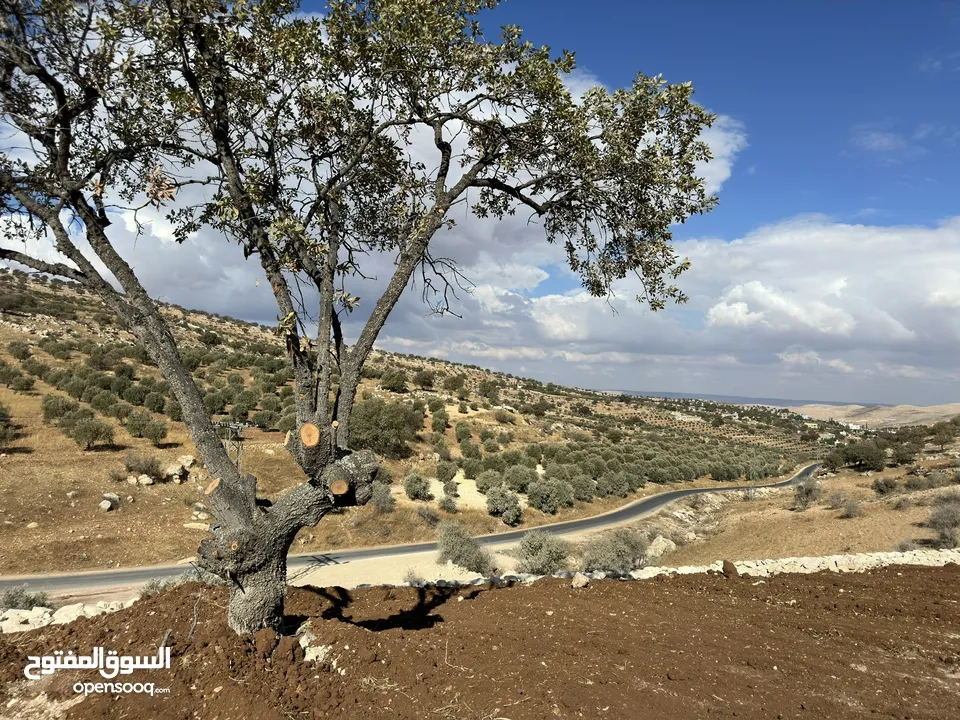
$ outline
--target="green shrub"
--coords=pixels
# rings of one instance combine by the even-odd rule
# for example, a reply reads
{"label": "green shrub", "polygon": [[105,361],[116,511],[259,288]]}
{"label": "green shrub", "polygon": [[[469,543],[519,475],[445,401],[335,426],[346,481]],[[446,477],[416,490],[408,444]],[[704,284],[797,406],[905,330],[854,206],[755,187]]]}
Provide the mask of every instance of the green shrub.
{"label": "green shrub", "polygon": [[498,486],[503,484],[503,477],[501,473],[495,470],[483,470],[476,478],[476,485],[478,492],[485,494],[493,487]]}
{"label": "green shrub", "polygon": [[957,547],[960,536],[960,494],[951,493],[942,495],[934,501],[930,517],[926,524],[936,532],[942,544],[947,547]]}
{"label": "green shrub", "polygon": [[143,428],[142,437],[150,441],[155,446],[159,446],[163,440],[167,437],[168,433],[167,422],[156,420],[152,420]]}
{"label": "green shrub", "polygon": [[438,502],[439,509],[449,514],[455,514],[457,510],[457,505],[453,497],[445,494]]}
{"label": "green shrub", "polygon": [[528,502],[530,506],[548,514],[555,514],[559,508],[572,506],[574,501],[573,489],[569,483],[556,480],[540,480],[530,483],[527,488]]}
{"label": "green shrub", "polygon": [[488,489],[487,494],[487,510],[490,515],[501,518],[507,525],[514,525],[519,522],[522,512],[519,504],[519,500],[518,496],[503,485],[497,485]]}
{"label": "green shrub", "polygon": [[439,552],[438,561],[441,563],[450,562],[469,571],[485,576],[496,574],[497,570],[491,553],[470,537],[462,525],[452,520],[446,520],[439,524],[437,532],[437,544]]}
{"label": "green shrub", "polygon": [[512,490],[519,493],[526,493],[530,484],[537,481],[538,477],[536,472],[525,466],[521,465],[515,465],[507,467],[503,474],[503,482]]}
{"label": "green shrub", "polygon": [[898,484],[896,479],[892,477],[882,477],[874,480],[872,487],[875,492],[878,496],[883,496],[888,495],[896,491]]}
{"label": "green shrub", "polygon": [[251,418],[251,422],[258,427],[268,429],[276,426],[279,421],[281,416],[276,412],[262,410],[254,413]]}
{"label": "green shrub", "polygon": [[402,370],[391,370],[384,373],[380,380],[381,387],[385,390],[396,393],[404,393],[408,391],[407,384],[408,380],[407,373]]}
{"label": "green shrub", "polygon": [[519,562],[517,568],[519,572],[540,575],[549,575],[566,569],[568,557],[571,551],[570,544],[558,537],[542,530],[532,530],[524,535],[518,547],[518,554]]}
{"label": "green shrub", "polygon": [[10,389],[16,392],[23,392],[21,393],[31,392],[35,386],[35,381],[33,377],[19,376],[12,380],[9,385]]}
{"label": "green shrub", "polygon": [[145,396],[143,404],[149,411],[157,413],[162,413],[166,402],[164,395],[158,392],[150,392]]}
{"label": "green shrub", "polygon": [[455,432],[456,438],[459,443],[463,443],[464,440],[469,440],[471,436],[472,431],[469,423],[465,421],[459,421],[455,427]]}
{"label": "green shrub", "polygon": [[799,511],[806,510],[810,505],[819,499],[821,492],[821,488],[819,483],[815,478],[811,477],[800,482],[795,488],[794,494],[795,500],[795,509]]}
{"label": "green shrub", "polygon": [[281,417],[277,426],[279,431],[285,433],[292,431],[297,426],[296,416],[293,414],[289,414]]}
{"label": "green shrub", "polygon": [[20,341],[12,341],[7,344],[7,351],[15,358],[20,361],[26,361],[31,355],[30,347],[27,343]]}
{"label": "green shrub", "polygon": [[592,502],[595,494],[597,483],[591,478],[586,475],[578,474],[571,477],[569,482],[575,499],[584,502]]}
{"label": "green shrub", "polygon": [[475,458],[465,458],[461,465],[466,479],[476,479],[483,470],[482,460]]}
{"label": "green shrub", "polygon": [[139,475],[143,474],[160,481],[163,477],[159,461],[156,457],[149,455],[132,452],[127,452],[124,457],[124,467],[128,475]]}
{"label": "green shrub", "polygon": [[443,433],[447,427],[449,422],[449,418],[446,412],[442,409],[433,413],[431,420],[431,430],[436,433]]}
{"label": "green shrub", "polygon": [[443,483],[443,490],[446,495],[450,497],[455,498],[459,496],[458,487],[459,489],[459,484],[456,480],[450,479]]}
{"label": "green shrub", "polygon": [[133,411],[133,406],[126,402],[122,401],[118,401],[107,409],[106,414],[117,419],[121,422],[123,422],[130,416]]}
{"label": "green shrub", "polygon": [[152,416],[146,410],[134,410],[129,415],[125,424],[127,432],[133,437],[140,438],[144,437],[144,432],[146,428],[152,421]]}
{"label": "green shrub", "polygon": [[408,443],[416,437],[416,433],[422,428],[423,418],[407,404],[400,402],[387,402],[379,398],[355,404],[351,417],[351,446],[356,449],[368,448],[383,456],[391,458],[403,457],[408,451]]}
{"label": "green shrub", "polygon": [[423,477],[417,473],[411,473],[404,478],[404,490],[410,500],[430,501],[433,497],[429,489],[429,482]]}
{"label": "green shrub", "polygon": [[182,409],[179,403],[176,399],[171,397],[166,399],[163,412],[173,421],[180,422],[183,420]]}
{"label": "green shrub", "polygon": [[501,408],[494,411],[494,419],[501,424],[516,424],[516,416],[509,412]]}
{"label": "green shrub", "polygon": [[76,442],[83,449],[88,450],[96,445],[112,443],[114,438],[114,428],[108,423],[96,418],[84,418],[72,424],[67,435]]}
{"label": "green shrub", "polygon": [[46,394],[41,401],[41,408],[44,422],[50,422],[61,418],[68,413],[78,409],[78,403],[70,398],[54,394]]}
{"label": "green shrub", "polygon": [[48,596],[44,593],[30,593],[25,586],[9,588],[0,595],[0,611],[11,610],[9,609],[31,610],[36,607],[51,607]]}
{"label": "green shrub", "polygon": [[90,404],[93,409],[103,414],[107,414],[108,409],[117,403],[119,399],[113,392],[106,390],[101,390],[91,399]]}
{"label": "green shrub", "polygon": [[864,511],[856,500],[850,499],[843,504],[843,511],[840,516],[842,518],[847,519],[860,517],[864,515]]}
{"label": "green shrub", "polygon": [[583,560],[583,567],[585,571],[592,572],[600,571],[624,575],[637,568],[641,563],[646,547],[646,542],[638,533],[626,528],[621,528],[599,535],[586,544]]}
{"label": "green shrub", "polygon": [[458,406],[458,412],[462,414],[466,414],[468,411],[468,406],[466,402],[460,402]]}
{"label": "green shrub", "polygon": [[437,464],[436,479],[442,484],[443,484],[453,479],[457,472],[457,466],[450,462],[442,461]]}

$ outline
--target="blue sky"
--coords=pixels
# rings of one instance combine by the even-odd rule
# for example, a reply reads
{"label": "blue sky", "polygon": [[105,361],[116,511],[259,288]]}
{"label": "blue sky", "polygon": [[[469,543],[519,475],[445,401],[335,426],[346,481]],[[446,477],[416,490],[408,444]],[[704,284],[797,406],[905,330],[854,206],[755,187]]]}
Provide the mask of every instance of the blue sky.
{"label": "blue sky", "polygon": [[706,218],[695,218],[677,232],[679,238],[707,233],[731,239],[761,225],[804,212],[824,213],[841,220],[871,219],[891,224],[931,224],[957,209],[955,168],[960,142],[960,94],[960,3],[891,1],[717,2],[650,3],[615,0],[509,0],[487,17],[520,25],[534,43],[576,50],[578,64],[610,87],[629,85],[636,70],[652,76],[660,72],[670,82],[693,81],[700,104],[741,121],[749,133],[749,147],[740,153],[737,172],[723,187],[720,207]]}

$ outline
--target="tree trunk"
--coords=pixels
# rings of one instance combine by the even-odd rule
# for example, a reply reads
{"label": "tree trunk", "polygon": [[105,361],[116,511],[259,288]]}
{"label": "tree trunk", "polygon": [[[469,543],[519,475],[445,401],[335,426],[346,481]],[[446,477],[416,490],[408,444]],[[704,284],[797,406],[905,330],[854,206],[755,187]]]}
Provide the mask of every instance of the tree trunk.
{"label": "tree trunk", "polygon": [[281,630],[282,626],[287,573],[286,555],[297,533],[301,528],[314,525],[336,505],[364,505],[371,497],[371,484],[378,468],[377,459],[371,451],[366,450],[345,456],[327,466],[310,482],[296,487],[272,505],[256,503],[256,480],[251,474],[245,474],[238,485],[213,481],[205,492],[218,521],[210,527],[211,537],[202,541],[198,550],[198,566],[226,580],[230,588],[228,619],[230,627],[239,634],[253,633],[265,627]]}

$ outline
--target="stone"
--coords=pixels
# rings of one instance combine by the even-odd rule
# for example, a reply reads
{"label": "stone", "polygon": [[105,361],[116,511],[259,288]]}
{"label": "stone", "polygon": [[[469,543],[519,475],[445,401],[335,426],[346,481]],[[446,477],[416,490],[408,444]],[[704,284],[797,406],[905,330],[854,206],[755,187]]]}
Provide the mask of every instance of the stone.
{"label": "stone", "polygon": [[133,475],[129,475],[126,479],[127,484],[136,485],[137,483],[137,476]]}
{"label": "stone", "polygon": [[52,618],[52,624],[62,624],[70,622],[84,616],[84,603],[77,603],[63,606],[54,612]]}
{"label": "stone", "polygon": [[574,576],[571,582],[571,588],[586,588],[589,584],[589,579],[583,573],[577,572]]}
{"label": "stone", "polygon": [[177,458],[176,463],[184,469],[188,471],[194,468],[197,463],[196,459],[191,455],[182,455]]}
{"label": "stone", "polygon": [[112,504],[119,505],[120,499],[118,495],[113,493],[105,493],[101,495],[103,499],[111,502]]}
{"label": "stone", "polygon": [[104,512],[108,512],[114,509],[113,504],[106,500],[102,500],[98,505],[98,508]]}
{"label": "stone", "polygon": [[137,484],[142,486],[146,486],[153,485],[155,481],[150,476],[145,474],[142,474],[137,477]]}
{"label": "stone", "polygon": [[77,495],[77,491],[69,491],[65,494],[68,499],[72,499],[76,497]]}
{"label": "stone", "polygon": [[648,558],[658,558],[665,554],[676,550],[676,544],[671,540],[660,535],[657,535],[647,548],[646,554]]}
{"label": "stone", "polygon": [[722,567],[722,574],[728,579],[736,579],[740,577],[740,574],[736,566],[730,560],[723,560]]}
{"label": "stone", "polygon": [[189,522],[183,524],[183,527],[188,529],[205,530],[209,530],[209,525],[205,523],[197,522]]}
{"label": "stone", "polygon": [[27,529],[35,529],[39,527],[39,524],[36,522],[31,522],[26,525]]}

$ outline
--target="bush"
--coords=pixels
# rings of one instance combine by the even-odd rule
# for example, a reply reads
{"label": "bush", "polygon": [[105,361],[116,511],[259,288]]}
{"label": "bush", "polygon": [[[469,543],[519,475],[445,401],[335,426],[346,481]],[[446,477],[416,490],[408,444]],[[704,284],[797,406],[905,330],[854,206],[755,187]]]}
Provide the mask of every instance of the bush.
{"label": "bush", "polygon": [[460,402],[458,406],[458,412],[462,414],[466,414],[468,411],[468,406],[466,402]]}
{"label": "bush", "polygon": [[892,493],[897,490],[898,485],[897,480],[892,477],[882,477],[874,480],[872,487],[875,493],[879,496],[884,496]]}
{"label": "bush", "polygon": [[44,593],[30,593],[25,586],[11,588],[0,594],[0,611],[13,609],[30,610],[36,607],[51,607],[48,596]]}
{"label": "bush", "polygon": [[476,479],[483,470],[482,460],[475,458],[465,458],[461,465],[466,479]]}
{"label": "bush", "polygon": [[280,432],[286,433],[292,431],[296,426],[297,423],[295,414],[289,414],[281,417],[277,427]]}
{"label": "bush", "polygon": [[937,533],[941,543],[947,547],[956,547],[958,543],[958,533],[960,533],[960,495],[954,494],[948,494],[940,497],[935,500],[927,525]]}
{"label": "bush", "polygon": [[418,507],[417,511],[418,515],[425,523],[431,527],[436,527],[440,520],[439,515],[429,506],[423,505]]}
{"label": "bush", "polygon": [[830,510],[837,510],[844,506],[847,499],[842,493],[832,493],[827,500],[827,505]]}
{"label": "bush", "polygon": [[442,461],[437,464],[436,476],[437,480],[442,484],[446,483],[454,478],[457,472],[457,466],[451,462]]}
{"label": "bush", "polygon": [[457,506],[455,500],[449,495],[444,495],[438,503],[439,509],[449,514],[455,514],[457,510]]}
{"label": "bush", "polygon": [[501,424],[516,424],[516,417],[511,413],[501,408],[496,410],[494,413],[494,419]]}
{"label": "bush", "polygon": [[401,370],[392,370],[384,373],[381,379],[380,385],[385,390],[390,392],[401,393],[407,392],[407,384],[408,380],[406,372]]}
{"label": "bush", "polygon": [[593,539],[586,545],[583,561],[584,570],[590,572],[601,571],[623,575],[638,567],[642,561],[643,554],[647,548],[644,540],[637,532],[624,528],[620,528],[601,535]]}
{"label": "bush", "polygon": [[465,458],[468,458],[480,460],[483,456],[479,445],[473,444],[469,439],[465,439],[460,444],[461,455]]}
{"label": "bush", "polygon": [[78,403],[70,398],[54,394],[46,394],[41,401],[41,408],[44,422],[49,422],[60,419],[65,415],[79,408]]}
{"label": "bush", "polygon": [[73,423],[67,434],[72,439],[83,449],[88,450],[96,445],[112,443],[114,438],[114,428],[108,423],[96,418],[85,418]]}
{"label": "bush", "polygon": [[10,382],[9,386],[13,391],[26,393],[32,391],[35,385],[35,381],[33,377],[20,376],[15,378]]}
{"label": "bush", "polygon": [[103,390],[99,392],[91,399],[90,404],[93,409],[103,414],[107,413],[108,409],[117,403],[120,398],[112,392],[107,390]]}
{"label": "bush", "polygon": [[159,460],[154,456],[132,452],[128,452],[124,457],[124,467],[128,475],[139,475],[144,474],[156,480],[162,479],[162,474]]}
{"label": "bush", "polygon": [[497,571],[492,554],[469,536],[462,525],[452,520],[446,520],[439,525],[437,535],[437,544],[439,552],[438,561],[441,563],[450,562],[469,571],[485,576],[494,575]]}
{"label": "bush", "polygon": [[471,436],[471,428],[469,423],[465,421],[459,421],[455,427],[455,432],[456,438],[459,443],[463,443],[464,440],[469,440]]}
{"label": "bush", "polygon": [[503,522],[509,525],[516,525],[520,520],[522,513],[517,495],[502,485],[498,485],[490,488],[487,493],[487,510],[490,515],[501,518]]}
{"label": "bush", "polygon": [[159,446],[163,440],[168,436],[168,428],[166,422],[157,420],[152,420],[142,429],[142,437],[151,441],[154,446]]}
{"label": "bush", "polygon": [[555,514],[559,508],[572,506],[574,501],[573,489],[569,483],[557,480],[541,480],[530,483],[527,490],[529,505],[548,514]]}
{"label": "bush", "polygon": [[912,506],[910,499],[906,497],[900,497],[895,501],[893,505],[893,509],[900,511],[905,510]]}
{"label": "bush", "polygon": [[424,389],[432,389],[435,382],[435,375],[432,371],[423,369],[416,372],[413,377],[413,383],[418,386]]}
{"label": "bush", "polygon": [[183,420],[182,409],[178,401],[173,398],[167,398],[165,403],[163,412],[173,421],[180,422]]}
{"label": "bush", "polygon": [[145,396],[143,404],[149,411],[157,413],[162,413],[166,402],[166,399],[163,394],[154,391],[149,393]]}
{"label": "bush", "polygon": [[848,499],[843,505],[843,511],[840,516],[842,519],[848,519],[860,517],[864,515],[864,512],[860,505],[860,503],[852,499]]}
{"label": "bush", "polygon": [[804,480],[795,487],[795,509],[799,511],[806,510],[810,504],[815,502],[819,499],[821,492],[821,488],[819,482],[814,478],[811,477]]}
{"label": "bush", "polygon": [[537,472],[523,465],[514,465],[507,468],[503,474],[503,481],[511,490],[521,493],[526,493],[530,484],[536,482],[538,478]]}
{"label": "bush", "polygon": [[7,351],[15,358],[20,361],[26,361],[31,355],[30,347],[27,343],[20,341],[12,341],[7,344]]}
{"label": "bush", "polygon": [[356,449],[368,448],[383,456],[390,458],[402,457],[408,453],[408,442],[412,441],[423,424],[423,417],[407,404],[400,402],[387,402],[379,398],[368,401],[364,401],[356,404],[351,415],[351,445]]}
{"label": "bush", "polygon": [[370,503],[378,515],[393,512],[396,504],[395,499],[392,494],[389,485],[380,482],[378,476],[378,480],[373,483],[371,487],[372,493]]}
{"label": "bush", "polygon": [[540,575],[549,575],[566,569],[567,559],[571,550],[570,544],[556,536],[541,530],[532,530],[523,537],[519,545],[518,552],[519,562],[517,568],[519,572]]}
{"label": "bush", "polygon": [[128,433],[133,437],[140,438],[144,436],[144,431],[148,425],[152,422],[152,417],[146,410],[135,410],[129,414],[125,425]]}
{"label": "bush", "polygon": [[503,479],[502,474],[495,470],[483,470],[476,478],[476,486],[479,493],[487,494],[490,489],[503,484]]}
{"label": "bush", "polygon": [[429,482],[417,473],[411,473],[404,478],[404,491],[411,500],[430,501],[433,497],[429,490]]}
{"label": "bush", "polygon": [[596,482],[591,478],[586,475],[580,474],[572,476],[569,482],[575,499],[584,502],[592,502],[594,496],[596,492]]}
{"label": "bush", "polygon": [[449,422],[449,418],[445,410],[441,409],[433,413],[431,420],[431,430],[436,433],[443,433],[447,427]]}
{"label": "bush", "polygon": [[251,418],[251,422],[258,427],[268,429],[277,425],[281,417],[279,413],[265,410],[261,410],[254,413]]}
{"label": "bush", "polygon": [[450,497],[455,498],[459,496],[458,487],[459,489],[459,483],[452,479],[451,479],[443,483],[443,490],[445,494]]}

